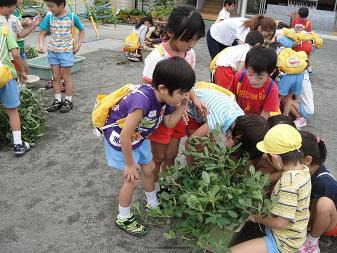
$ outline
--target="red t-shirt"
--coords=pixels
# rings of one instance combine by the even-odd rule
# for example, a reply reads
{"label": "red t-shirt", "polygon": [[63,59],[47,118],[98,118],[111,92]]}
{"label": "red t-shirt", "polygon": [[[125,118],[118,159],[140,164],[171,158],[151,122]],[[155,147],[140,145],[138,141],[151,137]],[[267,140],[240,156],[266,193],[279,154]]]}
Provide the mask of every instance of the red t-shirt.
{"label": "red t-shirt", "polygon": [[296,18],[292,21],[291,26],[292,27],[300,27],[297,29],[302,30],[303,30],[307,32],[311,32],[312,30],[311,26],[311,22],[308,20],[304,18]]}
{"label": "red t-shirt", "polygon": [[231,91],[235,94],[237,102],[242,109],[244,110],[245,114],[256,114],[260,115],[262,111],[269,112],[278,112],[278,89],[274,81],[270,90],[267,97],[266,96],[267,91],[270,84],[271,79],[269,76],[267,81],[259,88],[253,88],[250,84],[246,73],[241,84],[238,89],[239,82],[242,72],[237,72],[234,77],[230,86],[229,89]]}

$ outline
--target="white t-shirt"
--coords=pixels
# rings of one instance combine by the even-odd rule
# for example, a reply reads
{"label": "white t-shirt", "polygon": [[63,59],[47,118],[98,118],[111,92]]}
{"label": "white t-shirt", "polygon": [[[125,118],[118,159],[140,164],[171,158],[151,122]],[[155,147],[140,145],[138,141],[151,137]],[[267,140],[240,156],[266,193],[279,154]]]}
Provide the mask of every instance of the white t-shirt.
{"label": "white t-shirt", "polygon": [[[156,64],[160,61],[164,59],[167,59],[172,57],[172,53],[168,50],[166,41],[161,44],[162,46],[162,53],[159,49],[154,49],[146,58],[144,62],[143,77],[144,80],[151,82],[152,80],[153,71],[154,71]],[[190,64],[192,68],[194,68],[196,61],[195,53],[193,49],[192,49],[187,52],[185,56],[185,60]]]}
{"label": "white t-shirt", "polygon": [[142,24],[138,29],[134,28],[133,32],[136,32],[138,36],[140,45],[144,48],[145,46],[145,39],[148,29],[148,27]]}
{"label": "white t-shirt", "polygon": [[230,12],[229,12],[224,8],[223,7],[221,11],[220,11],[216,20],[216,22],[219,22],[226,19],[230,18]]}
{"label": "white t-shirt", "polygon": [[237,71],[239,66],[240,62],[244,62],[246,58],[246,55],[250,49],[250,48],[249,44],[245,43],[246,44],[236,45],[238,46],[229,47],[223,50],[220,54],[216,62],[216,66],[220,67],[231,67]]}
{"label": "white t-shirt", "polygon": [[310,80],[309,75],[307,71],[304,71],[304,78],[302,84],[302,89],[301,94],[299,97],[299,102],[303,107],[306,112],[311,115],[314,114],[314,106],[313,93]]}
{"label": "white t-shirt", "polygon": [[9,18],[7,18],[4,16],[0,16],[0,26],[2,26],[6,24],[8,24],[10,30],[15,40],[16,40],[17,36],[17,34],[21,32],[24,29],[21,24],[19,19],[15,16],[14,15],[10,15]]}
{"label": "white t-shirt", "polygon": [[247,20],[246,18],[238,17],[236,18],[229,18],[227,19],[213,24],[210,29],[210,34],[213,39],[222,44],[227,46],[231,46],[234,41],[234,40],[239,39],[239,40],[244,42],[247,34],[249,33],[250,29],[243,26],[243,22]]}

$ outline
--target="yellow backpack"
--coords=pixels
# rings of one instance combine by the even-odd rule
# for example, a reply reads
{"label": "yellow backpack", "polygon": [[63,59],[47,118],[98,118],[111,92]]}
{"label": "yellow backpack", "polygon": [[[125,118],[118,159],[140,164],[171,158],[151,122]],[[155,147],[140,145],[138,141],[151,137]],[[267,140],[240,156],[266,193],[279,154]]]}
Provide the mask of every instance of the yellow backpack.
{"label": "yellow backpack", "polygon": [[278,66],[281,71],[287,74],[298,74],[303,73],[307,66],[307,61],[308,59],[306,53],[303,51],[297,52],[290,48],[285,48],[281,50],[281,51],[278,55]]}
{"label": "yellow backpack", "polygon": [[126,52],[135,52],[138,48],[139,50],[140,45],[139,41],[139,37],[136,32],[131,32],[126,38],[124,42],[123,50]]}
{"label": "yellow backpack", "polygon": [[210,70],[213,75],[217,67],[216,62],[222,53],[227,49],[228,49],[228,47],[224,49],[216,55],[213,59],[210,64]]}
{"label": "yellow backpack", "polygon": [[[92,112],[92,123],[95,129],[94,132],[95,134],[99,135],[99,132],[101,132],[106,128],[105,125],[107,119],[109,114],[110,109],[114,108],[122,98],[133,91],[143,93],[138,89],[141,85],[126,84],[113,92],[107,95],[105,94],[98,94],[96,97],[96,102],[94,108]],[[99,131],[98,133],[97,130]]]}
{"label": "yellow backpack", "polygon": [[204,82],[204,81],[202,82],[197,82],[194,87],[200,89],[210,89],[218,91],[226,95],[232,97],[235,101],[235,95],[230,91],[220,86],[213,83]]}
{"label": "yellow backpack", "polygon": [[306,31],[297,32],[296,33],[294,29],[283,28],[282,31],[282,32],[284,35],[297,43],[299,43],[302,41],[311,41],[313,40],[315,45],[317,48],[321,48],[323,46],[323,42],[322,38],[315,33],[313,32],[304,32]]}
{"label": "yellow backpack", "polygon": [[4,87],[12,78],[12,75],[10,70],[9,67],[3,64],[3,60],[4,60],[8,53],[9,52],[3,52],[7,38],[7,37],[9,33],[9,29],[8,25],[4,25],[2,28],[1,38],[0,45],[0,57],[3,53],[3,56],[1,60],[0,58],[0,88]]}

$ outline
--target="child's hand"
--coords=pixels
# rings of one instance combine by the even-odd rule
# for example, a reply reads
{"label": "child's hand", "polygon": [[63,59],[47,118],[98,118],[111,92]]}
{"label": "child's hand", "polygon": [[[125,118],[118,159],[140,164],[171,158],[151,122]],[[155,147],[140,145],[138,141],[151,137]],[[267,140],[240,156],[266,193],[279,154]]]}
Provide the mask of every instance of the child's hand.
{"label": "child's hand", "polygon": [[75,54],[80,50],[81,44],[76,44],[73,49],[73,54]]}
{"label": "child's hand", "polygon": [[206,106],[201,100],[197,99],[198,100],[194,101],[194,104],[198,111],[199,115],[203,118],[205,118],[207,115],[208,111]]}
{"label": "child's hand", "polygon": [[45,47],[39,47],[38,49],[38,53],[43,54],[46,52],[44,48]]}
{"label": "child's hand", "polygon": [[137,171],[137,167],[134,165],[132,166],[125,166],[125,170],[123,175],[127,182],[134,183],[139,179],[139,176]]}
{"label": "child's hand", "polygon": [[248,220],[253,222],[255,223],[259,222],[257,220],[257,216],[249,215]]}
{"label": "child's hand", "polygon": [[32,22],[30,23],[35,26],[35,27],[39,25],[41,21],[41,17],[38,15],[34,17]]}
{"label": "child's hand", "polygon": [[27,76],[25,72],[18,72],[18,74],[19,80],[21,84],[25,83],[27,80]]}
{"label": "child's hand", "polygon": [[33,21],[29,18],[25,18],[23,24],[21,25],[26,26],[31,26],[32,22]]}

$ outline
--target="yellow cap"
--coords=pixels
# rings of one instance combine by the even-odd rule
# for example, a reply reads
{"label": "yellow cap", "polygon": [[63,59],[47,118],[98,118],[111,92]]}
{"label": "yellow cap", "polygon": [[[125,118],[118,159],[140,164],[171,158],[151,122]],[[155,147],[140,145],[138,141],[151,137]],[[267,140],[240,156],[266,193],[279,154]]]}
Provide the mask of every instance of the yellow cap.
{"label": "yellow cap", "polygon": [[265,136],[263,141],[257,142],[257,149],[264,153],[275,154],[283,154],[292,151],[297,150],[301,147],[302,143],[302,139],[300,133],[293,127],[289,125],[285,124],[278,124],[270,129]]}

